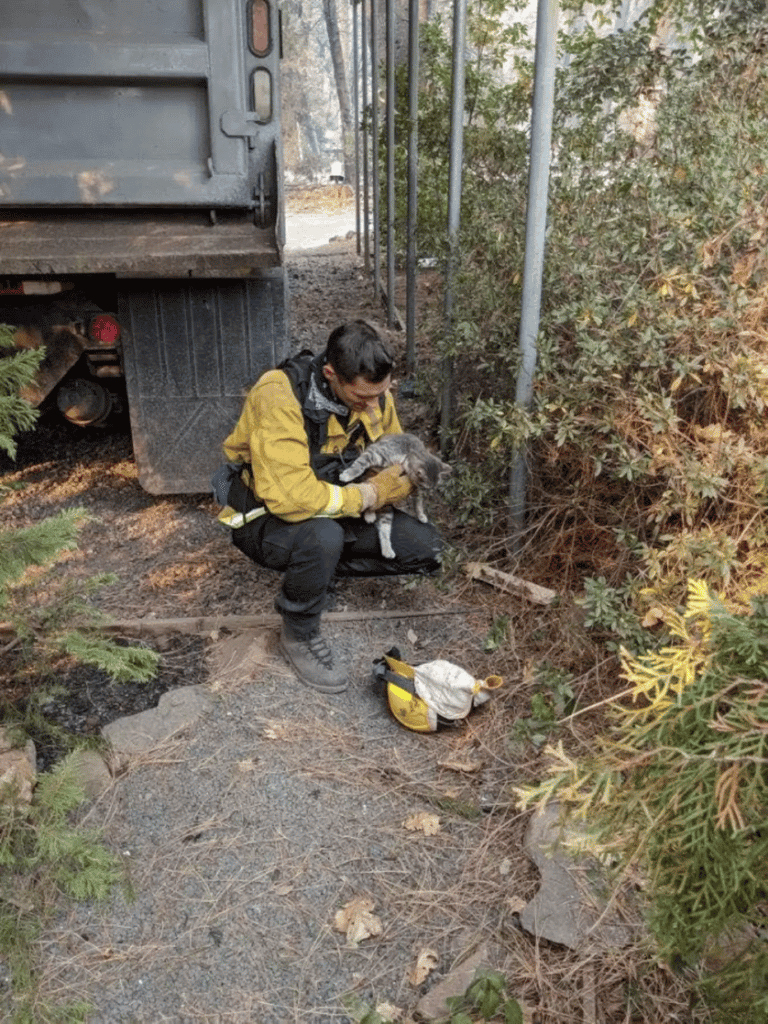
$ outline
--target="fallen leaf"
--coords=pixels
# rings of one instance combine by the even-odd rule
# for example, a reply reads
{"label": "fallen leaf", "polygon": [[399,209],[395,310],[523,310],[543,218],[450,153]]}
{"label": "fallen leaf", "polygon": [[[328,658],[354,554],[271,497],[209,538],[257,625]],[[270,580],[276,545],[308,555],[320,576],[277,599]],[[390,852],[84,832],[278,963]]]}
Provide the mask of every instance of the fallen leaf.
{"label": "fallen leaf", "polygon": [[394,1022],[401,1021],[403,1017],[403,1010],[387,1002],[381,1002],[376,1005],[375,1009],[383,1021],[390,1021]]}
{"label": "fallen leaf", "polygon": [[275,894],[279,896],[284,896],[288,894],[293,891],[293,886],[289,884],[282,884],[284,885],[277,886],[274,890]]}
{"label": "fallen leaf", "polygon": [[11,115],[13,114],[13,108],[9,95],[4,91],[0,91],[0,107],[6,114]]}
{"label": "fallen leaf", "polygon": [[288,737],[287,727],[282,723],[274,722],[265,727],[262,734],[264,738],[274,740],[286,740]]}
{"label": "fallen leaf", "polygon": [[665,613],[663,609],[656,607],[650,607],[641,623],[644,628],[650,628],[664,620]]}
{"label": "fallen leaf", "polygon": [[459,772],[471,773],[479,770],[483,765],[482,761],[472,759],[468,757],[464,758],[457,756],[455,757],[449,757],[438,761],[438,766],[454,771]]}
{"label": "fallen leaf", "polygon": [[408,629],[407,634],[407,638],[411,644],[415,645],[418,639],[417,635],[413,629]]}
{"label": "fallen leaf", "polygon": [[440,821],[438,816],[430,812],[422,811],[407,818],[403,823],[404,827],[410,831],[421,831],[426,835],[437,835],[440,831]]}
{"label": "fallen leaf", "polygon": [[257,763],[257,758],[249,758],[237,762],[237,767],[239,771],[243,773],[255,770]]}
{"label": "fallen leaf", "polygon": [[348,946],[356,947],[364,939],[382,934],[382,925],[380,919],[372,913],[375,905],[371,899],[366,897],[355,897],[347,903],[336,914],[334,920],[334,926],[336,930],[345,934]]}
{"label": "fallen leaf", "polygon": [[408,975],[409,982],[412,986],[417,987],[423,983],[436,966],[439,960],[438,954],[433,950],[429,948],[425,948],[419,954],[415,964]]}
{"label": "fallen leaf", "polygon": [[506,901],[506,905],[512,914],[520,914],[527,905],[528,902],[517,896],[511,896]]}

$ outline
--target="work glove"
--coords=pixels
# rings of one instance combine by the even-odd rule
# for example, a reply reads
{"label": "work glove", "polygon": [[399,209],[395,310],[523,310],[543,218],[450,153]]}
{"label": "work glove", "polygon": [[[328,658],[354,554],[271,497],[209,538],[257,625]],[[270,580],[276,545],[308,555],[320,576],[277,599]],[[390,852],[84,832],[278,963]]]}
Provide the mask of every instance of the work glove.
{"label": "work glove", "polygon": [[364,490],[364,508],[376,510],[403,500],[412,492],[413,485],[400,464],[396,464],[386,468],[373,476],[363,484],[362,488],[372,488],[375,492],[375,496],[369,505],[366,501],[366,494]]}

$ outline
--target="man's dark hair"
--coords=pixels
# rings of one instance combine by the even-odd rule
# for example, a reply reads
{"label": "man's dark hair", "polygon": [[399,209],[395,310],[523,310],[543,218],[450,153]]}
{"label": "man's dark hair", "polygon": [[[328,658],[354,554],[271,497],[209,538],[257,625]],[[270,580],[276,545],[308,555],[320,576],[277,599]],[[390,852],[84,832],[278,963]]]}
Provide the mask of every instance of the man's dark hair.
{"label": "man's dark hair", "polygon": [[359,376],[372,383],[378,383],[385,379],[392,371],[394,363],[393,353],[373,326],[362,320],[355,320],[337,327],[330,335],[327,343],[326,356],[327,362],[342,380],[349,383]]}

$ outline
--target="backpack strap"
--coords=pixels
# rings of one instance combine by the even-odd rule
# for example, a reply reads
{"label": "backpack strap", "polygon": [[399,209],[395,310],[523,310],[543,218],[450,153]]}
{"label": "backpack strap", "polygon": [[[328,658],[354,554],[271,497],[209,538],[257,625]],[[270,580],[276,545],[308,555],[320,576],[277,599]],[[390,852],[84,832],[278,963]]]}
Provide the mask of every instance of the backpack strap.
{"label": "backpack strap", "polygon": [[316,356],[310,349],[304,349],[296,355],[282,361],[276,368],[285,372],[301,407],[311,453],[318,453],[327,439],[327,426],[330,410],[319,408],[310,408],[308,400],[314,375],[320,366],[324,355]]}

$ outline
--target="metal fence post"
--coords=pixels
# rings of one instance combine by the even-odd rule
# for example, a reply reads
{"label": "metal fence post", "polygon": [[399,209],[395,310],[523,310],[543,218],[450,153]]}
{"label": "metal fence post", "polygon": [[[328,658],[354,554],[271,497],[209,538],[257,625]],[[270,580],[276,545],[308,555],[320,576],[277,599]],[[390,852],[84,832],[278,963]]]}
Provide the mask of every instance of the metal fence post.
{"label": "metal fence post", "polygon": [[[539,328],[544,260],[554,95],[557,24],[559,11],[558,0],[539,0],[538,4],[533,102],[525,254],[519,339],[521,358],[516,390],[516,405],[527,410],[531,405],[537,356],[537,337]],[[509,486],[509,539],[512,552],[519,552],[525,527],[527,472],[527,448],[523,446],[513,452]]]}
{"label": "metal fence post", "polygon": [[[448,210],[448,230],[444,301],[444,331],[446,339],[451,336],[453,311],[453,286],[459,247],[462,183],[464,112],[465,102],[465,47],[467,4],[466,0],[454,0],[453,15],[453,51]],[[440,441],[443,454],[447,451],[449,433],[453,415],[453,359],[445,356],[442,363],[442,395]]]}

